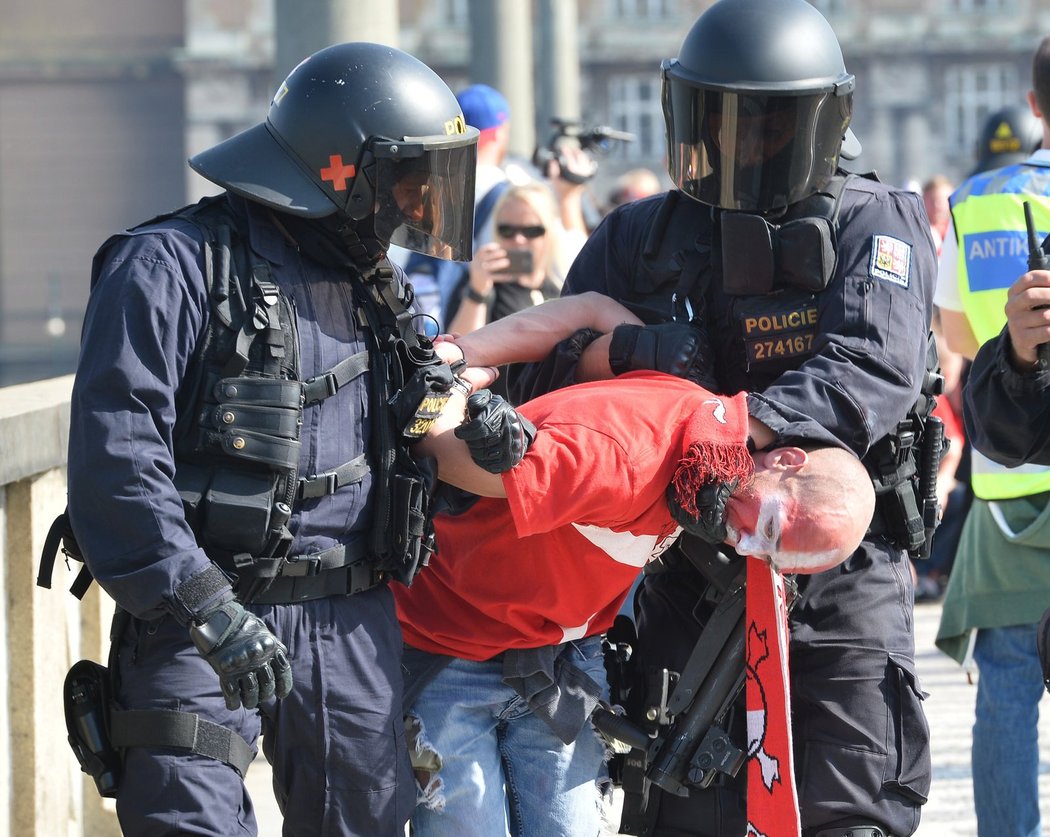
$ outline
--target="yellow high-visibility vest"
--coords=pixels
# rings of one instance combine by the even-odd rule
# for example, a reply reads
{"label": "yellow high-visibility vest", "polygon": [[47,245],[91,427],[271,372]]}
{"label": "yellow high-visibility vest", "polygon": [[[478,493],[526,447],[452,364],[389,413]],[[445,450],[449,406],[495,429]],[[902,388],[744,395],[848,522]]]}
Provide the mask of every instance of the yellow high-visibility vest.
{"label": "yellow high-visibility vest", "polygon": [[[977,342],[982,344],[998,335],[1006,322],[1004,308],[1009,287],[1027,270],[1029,249],[1023,204],[1029,201],[1040,243],[1050,230],[1050,167],[1021,164],[980,174],[968,180],[950,198],[958,245],[957,279],[964,311]],[[971,482],[975,495],[986,500],[1009,499],[1050,491],[1050,468],[1034,465],[1006,468],[973,450]]]}

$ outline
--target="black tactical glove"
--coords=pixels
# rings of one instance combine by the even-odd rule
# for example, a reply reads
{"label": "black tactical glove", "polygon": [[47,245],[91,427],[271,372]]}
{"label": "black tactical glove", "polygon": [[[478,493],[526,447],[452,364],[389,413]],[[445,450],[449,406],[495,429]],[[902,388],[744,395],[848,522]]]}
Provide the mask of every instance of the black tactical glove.
{"label": "black tactical glove", "polygon": [[535,437],[536,427],[500,396],[483,389],[471,395],[466,404],[468,419],[455,430],[455,436],[467,443],[473,461],[488,472],[496,474],[509,470],[519,463]]}
{"label": "black tactical glove", "polygon": [[681,505],[674,485],[669,486],[666,495],[669,508],[673,518],[687,532],[694,535],[711,544],[718,544],[724,542],[727,535],[727,501],[740,482],[735,479],[728,482],[708,482],[698,490],[695,498],[698,513],[695,517]]}
{"label": "black tactical glove", "polygon": [[191,622],[189,630],[194,645],[217,673],[228,709],[235,711],[242,703],[246,709],[253,709],[272,696],[283,698],[290,693],[292,686],[291,667],[286,655],[287,648],[275,637],[261,620],[234,600],[229,600]]}
{"label": "black tactical glove", "polygon": [[713,358],[706,332],[694,323],[667,322],[660,324],[643,326],[624,324],[614,328],[609,351],[610,366],[615,375],[637,370],[655,370],[690,380],[712,391],[719,391],[713,368]]}

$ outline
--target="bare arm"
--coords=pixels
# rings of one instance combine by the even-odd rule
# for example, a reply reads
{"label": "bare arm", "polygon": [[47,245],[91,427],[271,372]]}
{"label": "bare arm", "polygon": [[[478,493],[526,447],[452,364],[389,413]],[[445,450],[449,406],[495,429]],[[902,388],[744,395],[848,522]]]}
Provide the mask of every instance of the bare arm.
{"label": "bare arm", "polygon": [[454,430],[462,423],[465,412],[465,396],[457,392],[452,395],[440,416],[426,437],[413,446],[412,451],[415,456],[434,457],[438,466],[438,477],[442,481],[480,496],[493,497],[506,497],[501,475],[491,473],[481,468],[473,461],[466,443],[454,435]]}
{"label": "bare arm", "polygon": [[[622,323],[640,324],[639,320],[625,308],[610,298],[598,293],[592,292],[551,300],[496,321],[453,341],[470,367],[492,367],[512,362],[540,360],[560,341],[585,328],[608,332]],[[466,443],[454,435],[454,431],[464,420],[465,398],[457,392],[449,401],[428,436],[414,446],[414,454],[436,458],[439,477],[442,481],[481,496],[506,497],[501,477],[490,473],[474,463]],[[605,378],[613,377],[605,351]],[[451,341],[436,344],[438,351],[444,356],[443,348]]]}
{"label": "bare arm", "polygon": [[[622,323],[641,325],[641,321],[616,301],[600,293],[589,292],[573,296],[550,300],[491,323],[478,330],[454,339],[454,343],[462,350],[465,359],[470,366],[497,366],[514,362],[542,361],[555,345],[581,329],[592,329],[606,334]],[[613,377],[605,351],[606,378]]]}

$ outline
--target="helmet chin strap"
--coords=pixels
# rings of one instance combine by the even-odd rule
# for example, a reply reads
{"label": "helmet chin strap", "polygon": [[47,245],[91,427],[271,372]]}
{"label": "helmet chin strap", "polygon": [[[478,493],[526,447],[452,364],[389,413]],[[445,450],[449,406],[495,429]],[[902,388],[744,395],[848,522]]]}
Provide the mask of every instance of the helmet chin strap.
{"label": "helmet chin strap", "polygon": [[[386,255],[388,243],[380,240],[375,233],[375,215],[356,221],[344,215],[339,219],[334,230],[350,257],[358,267],[365,269],[372,267]],[[332,216],[334,220],[338,216]]]}
{"label": "helmet chin strap", "polygon": [[386,243],[379,240],[374,234],[374,218],[370,216],[357,222],[340,213],[320,218],[311,219],[271,210],[270,216],[283,235],[300,251],[325,264],[344,265],[351,263],[362,271],[370,271],[385,255]]}

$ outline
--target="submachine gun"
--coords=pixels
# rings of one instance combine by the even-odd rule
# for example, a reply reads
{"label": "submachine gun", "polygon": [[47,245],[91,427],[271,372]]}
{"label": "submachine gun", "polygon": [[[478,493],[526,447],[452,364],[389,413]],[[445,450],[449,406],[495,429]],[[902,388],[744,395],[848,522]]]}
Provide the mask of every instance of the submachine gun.
{"label": "submachine gun", "polygon": [[[665,669],[653,675],[661,681],[650,685],[647,694],[659,696],[643,709],[648,729],[608,709],[599,706],[591,716],[595,727],[607,738],[633,748],[624,757],[622,782],[625,794],[621,832],[644,835],[649,786],[653,784],[674,795],[687,796],[690,788],[707,788],[722,774],[734,777],[744,763],[746,753],[732,741],[724,726],[727,713],[745,684],[745,598],[746,560],[706,549],[690,552],[689,559],[709,582],[707,597],[717,603],[679,676]],[[615,704],[630,698],[616,685],[611,699]],[[606,649],[615,657],[618,644],[613,641]]]}

